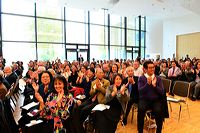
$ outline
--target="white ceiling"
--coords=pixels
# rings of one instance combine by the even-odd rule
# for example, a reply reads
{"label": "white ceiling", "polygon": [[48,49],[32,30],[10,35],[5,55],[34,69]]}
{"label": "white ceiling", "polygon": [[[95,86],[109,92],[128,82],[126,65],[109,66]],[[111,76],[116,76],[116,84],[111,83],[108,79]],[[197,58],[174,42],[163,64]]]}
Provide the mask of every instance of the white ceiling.
{"label": "white ceiling", "polygon": [[135,16],[142,15],[150,17],[160,18],[161,19],[172,18],[187,15],[194,13],[195,14],[200,15],[200,1],[198,0],[59,0],[59,1],[61,5],[65,5],[71,7],[84,9],[91,10],[99,10],[103,8],[108,10],[109,13],[118,14],[124,16],[130,16],[134,15]]}
{"label": "white ceiling", "polygon": [[124,16],[139,16],[139,15],[163,19],[172,18],[193,14],[195,14],[200,16],[200,0],[30,0],[28,1],[39,2],[45,2],[45,4],[56,5],[66,6],[76,8],[89,10],[93,10],[108,9],[108,13],[116,14]]}

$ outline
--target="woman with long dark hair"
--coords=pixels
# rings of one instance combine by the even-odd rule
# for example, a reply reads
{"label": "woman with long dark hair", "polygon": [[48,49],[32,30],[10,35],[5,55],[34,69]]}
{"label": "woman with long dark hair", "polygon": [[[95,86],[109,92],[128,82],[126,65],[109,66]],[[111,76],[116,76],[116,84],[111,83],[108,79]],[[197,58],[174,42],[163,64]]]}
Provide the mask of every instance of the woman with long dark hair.
{"label": "woman with long dark hair", "polygon": [[[70,114],[72,110],[74,102],[73,96],[72,95],[68,93],[67,82],[65,77],[60,75],[56,75],[53,82],[53,88],[52,92],[47,98],[44,108],[41,110],[40,115],[44,118],[51,123],[54,123],[53,126],[54,131],[59,131],[57,132],[63,131],[63,129],[71,130],[70,129],[69,121],[66,120],[70,117]],[[47,130],[52,130],[51,128]],[[51,125],[52,128],[52,124]],[[69,124],[66,124],[67,123]]]}

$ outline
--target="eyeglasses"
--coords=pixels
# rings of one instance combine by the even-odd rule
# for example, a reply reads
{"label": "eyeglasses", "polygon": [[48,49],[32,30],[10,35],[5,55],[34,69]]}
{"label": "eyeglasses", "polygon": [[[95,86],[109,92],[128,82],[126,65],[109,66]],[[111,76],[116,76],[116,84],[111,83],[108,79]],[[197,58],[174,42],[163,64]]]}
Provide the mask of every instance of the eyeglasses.
{"label": "eyeglasses", "polygon": [[154,69],[156,67],[148,67],[148,69]]}

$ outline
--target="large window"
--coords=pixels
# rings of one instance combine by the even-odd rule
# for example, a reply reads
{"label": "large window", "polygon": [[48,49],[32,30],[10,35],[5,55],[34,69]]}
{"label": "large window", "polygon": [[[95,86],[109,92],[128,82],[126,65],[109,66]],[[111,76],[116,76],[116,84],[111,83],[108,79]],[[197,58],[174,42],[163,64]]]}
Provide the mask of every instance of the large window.
{"label": "large window", "polygon": [[[134,16],[128,17],[124,17],[114,14],[108,14],[108,11],[104,9],[96,11],[89,11],[67,7],[60,6],[58,1],[54,0],[50,2],[47,0],[42,1],[42,2],[22,0],[2,0],[1,16],[2,30],[1,32],[2,36],[1,40],[3,45],[3,56],[9,61],[21,60],[26,61],[35,59],[42,60],[53,60],[57,58],[64,59],[66,58],[71,61],[77,59],[77,55],[81,54],[84,56],[84,60],[95,58],[96,60],[113,59],[117,58],[121,59],[130,58],[134,58],[138,56],[138,52],[134,51],[133,48],[137,48],[140,53],[141,57],[145,57],[145,49],[146,21],[145,17],[138,17]],[[129,46],[132,50],[126,50]],[[15,49],[14,53],[10,48]]]}

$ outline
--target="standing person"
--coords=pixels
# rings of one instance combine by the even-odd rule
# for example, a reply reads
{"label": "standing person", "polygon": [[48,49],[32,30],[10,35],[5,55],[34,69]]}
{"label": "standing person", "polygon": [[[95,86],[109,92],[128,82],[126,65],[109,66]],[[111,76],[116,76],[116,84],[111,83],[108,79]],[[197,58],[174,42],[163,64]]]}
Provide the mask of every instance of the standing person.
{"label": "standing person", "polygon": [[78,58],[79,63],[83,62],[84,60],[81,54],[80,55]]}
{"label": "standing person", "polygon": [[138,131],[139,133],[143,133],[144,119],[146,111],[150,109],[151,111],[155,113],[155,117],[157,128],[157,129],[156,133],[161,133],[163,121],[162,112],[163,111],[162,108],[163,108],[161,99],[164,94],[164,88],[160,77],[156,76],[155,77],[154,71],[155,73],[155,67],[152,61],[146,61],[145,63],[144,61],[143,67],[146,73],[143,76],[139,77],[138,84],[139,95],[138,114],[138,119],[137,117],[138,125]]}
{"label": "standing person", "polygon": [[50,127],[46,129],[45,130],[45,131],[52,132],[52,128],[53,126],[53,130],[57,132],[62,132],[64,128],[71,133],[73,129],[70,124],[72,124],[70,120],[70,113],[72,112],[73,104],[74,106],[74,101],[73,96],[68,93],[67,82],[64,76],[58,75],[56,75],[53,82],[53,87],[52,92],[47,98],[44,108],[43,107],[40,113],[40,116],[48,121],[49,121]]}
{"label": "standing person", "polygon": [[129,98],[128,91],[126,87],[122,83],[122,75],[118,73],[119,74],[114,75],[114,84],[109,87],[106,91],[106,95],[105,97],[106,101],[106,105],[109,105],[110,107],[110,108],[103,111],[96,111],[95,113],[96,117],[96,123],[95,121],[96,127],[96,129],[98,133],[115,133],[116,129],[117,129],[117,125],[120,119],[121,114],[124,114],[125,112],[126,104]]}
{"label": "standing person", "polygon": [[127,118],[131,109],[131,108],[134,103],[137,104],[138,104],[139,93],[138,90],[138,77],[134,76],[134,68],[132,66],[128,66],[130,67],[127,67],[126,72],[128,76],[128,77],[123,80],[123,84],[125,84],[125,85],[128,90],[128,91],[130,98],[128,102],[124,118],[123,117],[123,122],[125,126],[127,123]]}

